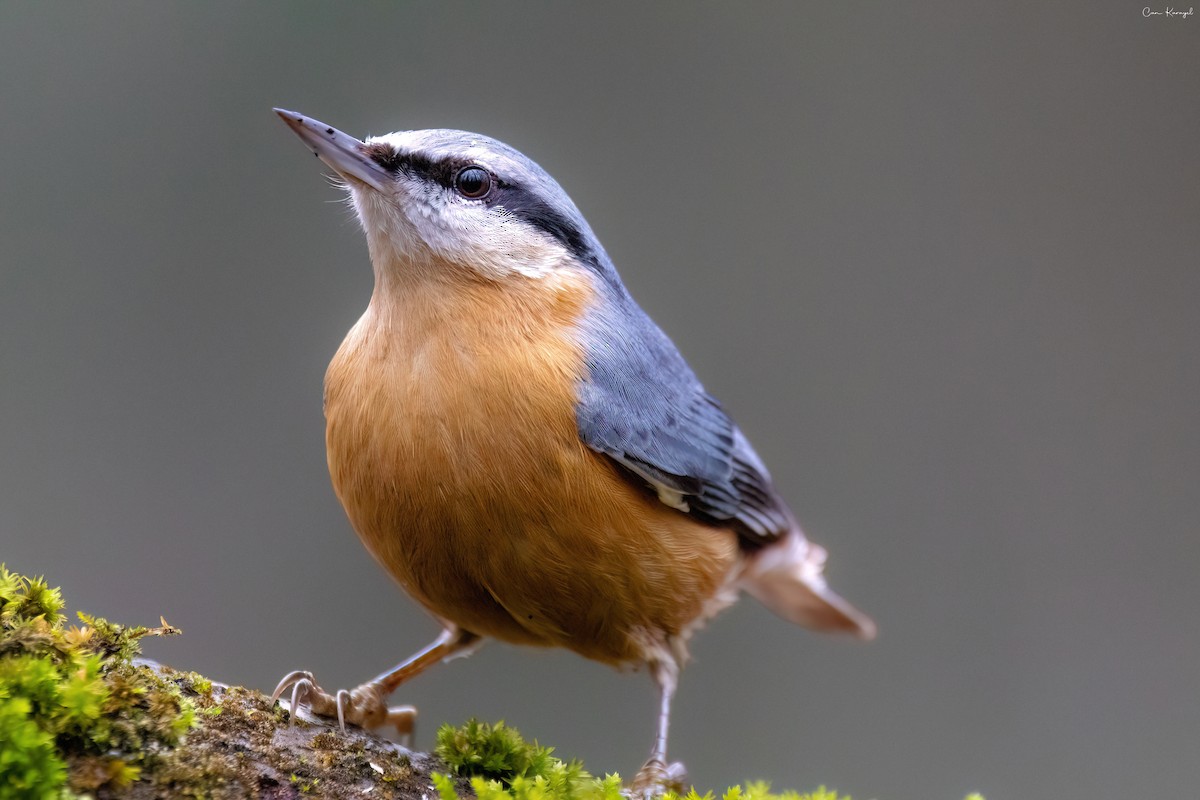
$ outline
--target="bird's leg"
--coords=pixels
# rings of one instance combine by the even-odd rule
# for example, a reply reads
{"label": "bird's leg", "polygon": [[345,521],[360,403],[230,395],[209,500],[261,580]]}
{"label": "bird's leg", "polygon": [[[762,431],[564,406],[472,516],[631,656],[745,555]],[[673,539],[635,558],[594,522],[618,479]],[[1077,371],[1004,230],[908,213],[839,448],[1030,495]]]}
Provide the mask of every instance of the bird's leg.
{"label": "bird's leg", "polygon": [[684,789],[683,784],[686,780],[686,770],[681,762],[668,764],[666,760],[670,710],[670,706],[678,681],[679,668],[676,662],[663,660],[652,664],[654,678],[660,690],[660,703],[655,740],[649,758],[634,778],[630,788],[634,797],[651,798],[661,795],[665,790],[670,789],[682,794]]}
{"label": "bird's leg", "polygon": [[413,706],[387,707],[386,699],[399,685],[437,663],[467,654],[481,643],[481,638],[475,634],[448,626],[434,642],[397,666],[352,690],[342,689],[331,695],[319,686],[311,672],[295,671],[285,676],[273,692],[272,703],[291,688],[290,710],[293,720],[298,706],[305,704],[315,715],[337,718],[343,731],[347,722],[366,728],[377,728],[387,724],[393,725],[404,740],[411,736],[417,712]]}

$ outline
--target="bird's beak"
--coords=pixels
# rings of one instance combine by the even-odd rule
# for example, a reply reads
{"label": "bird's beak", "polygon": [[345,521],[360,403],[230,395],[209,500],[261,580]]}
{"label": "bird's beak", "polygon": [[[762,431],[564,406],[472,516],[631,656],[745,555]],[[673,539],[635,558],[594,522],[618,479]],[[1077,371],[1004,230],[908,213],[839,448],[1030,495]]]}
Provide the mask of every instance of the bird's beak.
{"label": "bird's beak", "polygon": [[364,183],[381,192],[387,192],[392,184],[392,176],[369,157],[364,150],[365,146],[363,142],[319,121],[288,110],[276,108],[274,110],[280,117],[323,162],[343,177]]}

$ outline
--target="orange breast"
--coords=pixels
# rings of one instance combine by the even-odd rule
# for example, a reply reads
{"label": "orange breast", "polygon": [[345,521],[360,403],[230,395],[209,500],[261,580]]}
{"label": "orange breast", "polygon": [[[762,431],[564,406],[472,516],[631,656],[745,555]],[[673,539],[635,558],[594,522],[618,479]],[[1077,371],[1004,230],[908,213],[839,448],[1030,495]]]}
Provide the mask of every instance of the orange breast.
{"label": "orange breast", "polygon": [[326,378],[327,450],[334,487],[364,545],[410,594],[435,615],[476,633],[518,643],[564,646],[600,661],[641,661],[648,640],[677,635],[710,610],[737,558],[736,537],[729,531],[703,525],[666,506],[579,440],[575,419],[575,387],[585,365],[575,323],[594,297],[589,274],[563,272],[544,278],[514,277],[506,281],[424,280],[386,294],[380,291],[334,357]]}

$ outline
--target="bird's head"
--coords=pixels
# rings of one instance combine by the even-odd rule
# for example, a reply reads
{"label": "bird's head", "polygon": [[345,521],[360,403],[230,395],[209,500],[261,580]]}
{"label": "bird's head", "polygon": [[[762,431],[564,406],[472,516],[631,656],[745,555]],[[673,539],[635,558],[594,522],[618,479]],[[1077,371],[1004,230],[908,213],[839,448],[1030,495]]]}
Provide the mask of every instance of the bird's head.
{"label": "bird's head", "polygon": [[514,276],[541,279],[560,270],[590,266],[595,270],[608,261],[582,215],[559,185],[535,163],[508,145],[478,134],[446,129],[405,131],[359,140],[317,120],[277,108],[276,112],[323,162],[335,171],[345,185],[367,238],[375,271],[458,271],[476,278],[499,279]]}

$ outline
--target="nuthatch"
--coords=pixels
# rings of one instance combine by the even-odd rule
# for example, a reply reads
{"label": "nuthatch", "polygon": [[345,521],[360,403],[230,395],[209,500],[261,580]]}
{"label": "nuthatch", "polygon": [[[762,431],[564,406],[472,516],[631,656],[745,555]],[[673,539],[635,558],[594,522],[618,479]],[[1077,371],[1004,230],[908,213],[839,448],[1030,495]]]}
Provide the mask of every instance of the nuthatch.
{"label": "nuthatch", "polygon": [[386,697],[403,682],[434,664],[472,650],[487,637],[519,644],[563,647],[612,666],[648,666],[662,694],[653,749],[632,785],[640,794],[654,795],[681,773],[666,761],[669,708],[691,633],[745,590],[781,617],[811,629],[873,637],[874,623],[828,588],[822,573],[825,550],[807,541],[749,442],[691,370],[670,340],[632,299],[607,254],[572,201],[548,174],[518,151],[485,136],[448,129],[399,132],[362,141],[298,113],[276,109],[280,117],[344,183],[367,238],[376,283],[367,309],[345,338],[328,368],[325,385],[326,445],[333,486],[356,532],[375,559],[445,628],[437,640],[403,663],[352,691],[324,692],[308,672],[292,672],[277,686],[275,697],[292,688],[292,711],[302,702],[319,714],[366,726],[411,721],[412,709],[388,710]]}

